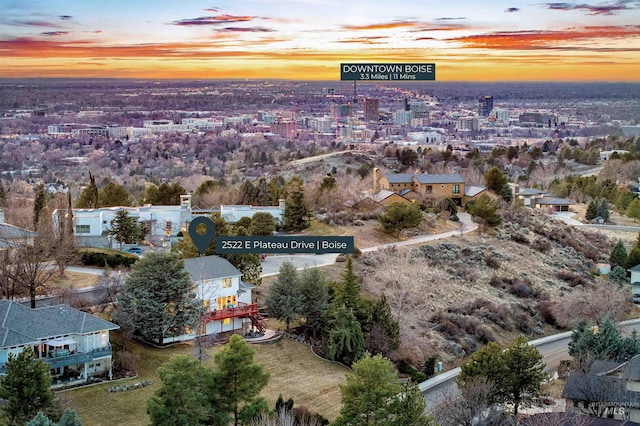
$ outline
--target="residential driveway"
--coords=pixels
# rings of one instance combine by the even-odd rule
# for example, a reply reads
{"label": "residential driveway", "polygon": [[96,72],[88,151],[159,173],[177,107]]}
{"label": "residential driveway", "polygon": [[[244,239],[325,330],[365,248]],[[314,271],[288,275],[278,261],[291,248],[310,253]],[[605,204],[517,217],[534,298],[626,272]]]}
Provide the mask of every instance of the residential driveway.
{"label": "residential driveway", "polygon": [[559,212],[552,215],[551,216],[552,218],[560,220],[564,222],[569,225],[576,226],[582,226],[586,224],[574,219],[573,218],[576,214],[577,213],[570,212]]}
{"label": "residential driveway", "polygon": [[[327,254],[317,254],[283,255],[269,256],[262,261],[263,272],[262,277],[275,275],[279,272],[280,265],[286,261],[292,262],[298,270],[313,267],[334,264],[338,253],[331,253]],[[461,224],[459,229],[438,234],[412,237],[412,238],[394,243],[380,245],[361,249],[363,253],[373,252],[385,248],[415,245],[431,241],[457,236],[461,236],[466,233],[471,232],[477,229],[478,225],[471,220],[471,216],[467,213],[458,213]]]}

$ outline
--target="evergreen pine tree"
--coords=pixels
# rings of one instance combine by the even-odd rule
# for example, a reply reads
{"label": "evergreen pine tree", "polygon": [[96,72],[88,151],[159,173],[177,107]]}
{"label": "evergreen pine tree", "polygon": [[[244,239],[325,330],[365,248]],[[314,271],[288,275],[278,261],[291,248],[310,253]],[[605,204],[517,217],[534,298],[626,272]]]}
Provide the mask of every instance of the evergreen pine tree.
{"label": "evergreen pine tree", "polygon": [[39,411],[35,417],[30,421],[25,425],[27,426],[56,426],[56,424],[49,419],[42,411]]}
{"label": "evergreen pine tree", "polygon": [[595,358],[599,360],[605,360],[618,361],[621,351],[621,338],[614,321],[610,317],[606,317],[599,328],[597,336],[594,354]]}
{"label": "evergreen pine tree", "polygon": [[619,240],[613,248],[610,255],[609,261],[612,269],[618,266],[624,267],[626,263],[627,259],[627,252],[625,247],[621,240]]}
{"label": "evergreen pine tree", "polygon": [[312,214],[305,197],[303,184],[297,185],[289,185],[291,188],[290,192],[286,200],[285,209],[283,217],[283,228],[287,231],[291,231],[295,232],[303,230],[309,227],[310,221]]}
{"label": "evergreen pine tree", "polygon": [[600,201],[597,205],[597,216],[601,217],[604,221],[606,223],[609,219],[610,216],[609,207],[607,200],[603,198]]}
{"label": "evergreen pine tree", "polygon": [[287,332],[289,331],[290,323],[297,318],[302,310],[303,300],[302,294],[300,290],[300,282],[298,278],[296,269],[292,262],[286,261],[280,266],[277,280],[270,285],[265,302],[270,315],[285,322]]}
{"label": "evergreen pine tree", "polygon": [[589,204],[586,210],[585,215],[585,220],[589,221],[594,219],[597,217],[598,213],[598,205],[596,202],[596,200],[592,200]]}
{"label": "evergreen pine tree", "polygon": [[[367,342],[367,350],[373,353],[380,353],[385,356],[388,356],[390,351],[398,349],[400,344],[399,323],[392,315],[391,310],[383,292],[380,297],[373,306],[371,314],[371,325]],[[381,332],[382,336],[375,335]]]}
{"label": "evergreen pine tree", "polygon": [[358,277],[353,270],[353,261],[350,256],[347,261],[339,283],[335,283],[334,288],[333,306],[339,306],[343,305],[348,309],[352,310],[357,319],[363,327],[367,328],[369,317],[365,304],[360,295],[361,288]]}
{"label": "evergreen pine tree", "polygon": [[330,318],[328,324],[329,333],[327,341],[327,353],[330,359],[350,365],[360,359],[365,354],[365,347],[364,334],[361,326],[353,312],[353,310],[348,308],[343,304],[331,310]]}
{"label": "evergreen pine tree", "polygon": [[38,184],[35,189],[35,196],[33,208],[33,222],[34,230],[38,231],[38,225],[40,218],[42,212],[45,207],[46,201],[46,195],[45,190],[43,184]]}
{"label": "evergreen pine tree", "polygon": [[79,419],[75,410],[66,408],[63,413],[58,423],[58,426],[82,426],[82,423]]}
{"label": "evergreen pine tree", "polygon": [[11,424],[24,424],[35,416],[40,411],[45,411],[53,406],[54,393],[50,388],[51,384],[50,367],[42,361],[36,359],[33,349],[28,345],[18,354],[9,354],[6,366],[6,374],[0,382],[0,397],[6,401],[3,410]]}
{"label": "evergreen pine tree", "polygon": [[305,324],[306,330],[314,337],[318,337],[324,328],[326,321],[326,317],[329,304],[329,286],[324,276],[318,268],[311,268],[303,271],[300,278],[300,289],[302,297],[302,303],[300,315],[306,319]]}
{"label": "evergreen pine tree", "polygon": [[596,338],[591,327],[588,326],[587,322],[583,320],[578,325],[572,333],[571,340],[568,345],[568,352],[571,357],[578,358],[584,356],[592,352],[593,348],[595,345]]}
{"label": "evergreen pine tree", "polygon": [[234,426],[241,424],[248,424],[258,413],[268,411],[268,406],[264,398],[259,396],[263,388],[269,383],[269,373],[264,373],[262,365],[254,363],[253,358],[255,352],[241,336],[234,334],[223,349],[215,353],[215,360],[216,368],[214,381],[220,389],[220,407],[226,412],[231,414]]}
{"label": "evergreen pine tree", "polygon": [[640,346],[638,345],[637,334],[636,330],[634,329],[631,336],[622,339],[621,344],[621,348],[620,355],[618,360],[621,362],[627,361],[639,353],[640,353]]}
{"label": "evergreen pine tree", "polygon": [[626,260],[625,269],[629,269],[634,267],[640,264],[640,248],[636,244],[629,253]]}
{"label": "evergreen pine tree", "polygon": [[84,188],[76,202],[76,206],[79,208],[100,208],[99,191],[95,181],[95,177],[89,171],[89,176],[90,182],[88,186]]}
{"label": "evergreen pine tree", "polygon": [[0,181],[0,207],[6,207],[7,203],[7,193],[3,184],[1,180]]}

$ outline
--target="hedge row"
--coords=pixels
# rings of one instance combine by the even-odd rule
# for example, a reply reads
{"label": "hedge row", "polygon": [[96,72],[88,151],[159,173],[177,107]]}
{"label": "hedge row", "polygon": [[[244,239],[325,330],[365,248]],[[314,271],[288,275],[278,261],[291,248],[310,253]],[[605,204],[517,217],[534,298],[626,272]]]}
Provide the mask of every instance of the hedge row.
{"label": "hedge row", "polygon": [[97,252],[84,252],[81,256],[82,264],[86,266],[96,266],[103,267],[106,265],[113,268],[120,266],[129,267],[139,259],[135,256],[116,253],[112,254]]}

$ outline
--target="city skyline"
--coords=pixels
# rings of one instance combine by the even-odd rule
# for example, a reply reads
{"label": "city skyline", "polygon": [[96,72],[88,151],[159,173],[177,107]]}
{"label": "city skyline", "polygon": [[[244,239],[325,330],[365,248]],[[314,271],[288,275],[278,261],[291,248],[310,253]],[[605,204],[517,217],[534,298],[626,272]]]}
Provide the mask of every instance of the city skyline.
{"label": "city skyline", "polygon": [[482,5],[469,1],[452,1],[445,4],[415,1],[403,2],[315,0],[192,1],[180,4],[174,1],[32,1],[3,1],[3,15],[0,19],[0,78],[48,77],[183,78],[212,79],[221,78],[324,80],[340,80],[339,64],[343,62],[416,62],[437,63],[436,80],[444,81],[640,81],[640,0],[572,2],[486,1]]}

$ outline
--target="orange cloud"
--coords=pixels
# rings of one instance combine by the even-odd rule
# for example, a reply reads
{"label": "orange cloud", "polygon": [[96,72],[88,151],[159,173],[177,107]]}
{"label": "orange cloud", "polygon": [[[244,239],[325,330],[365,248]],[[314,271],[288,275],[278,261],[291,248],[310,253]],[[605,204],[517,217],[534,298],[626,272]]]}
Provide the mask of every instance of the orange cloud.
{"label": "orange cloud", "polygon": [[388,29],[408,27],[414,27],[420,24],[416,21],[395,21],[393,22],[383,23],[363,25],[343,25],[342,28],[348,30],[357,30],[355,31],[364,30],[373,30]]}
{"label": "orange cloud", "polygon": [[[465,48],[474,48],[530,50],[558,49],[557,42],[566,42],[595,39],[615,39],[640,36],[640,26],[598,26],[586,27],[580,30],[548,31],[525,31],[499,32],[467,36],[445,39],[449,41],[461,42]],[[576,47],[565,47],[570,50]]]}

